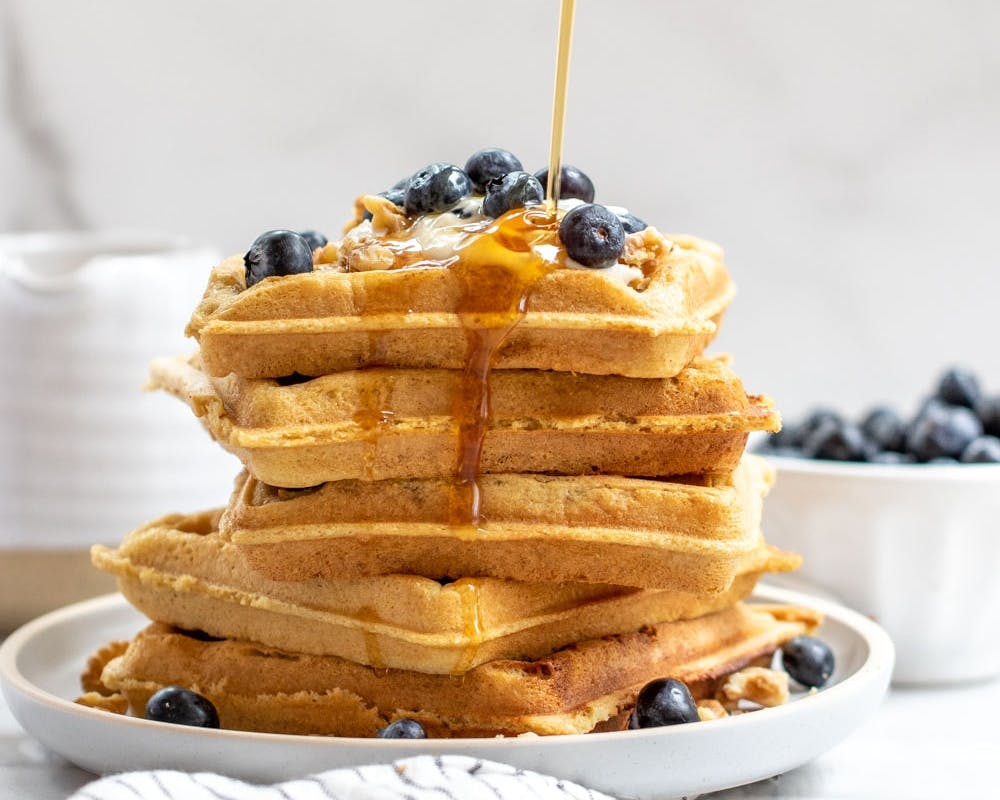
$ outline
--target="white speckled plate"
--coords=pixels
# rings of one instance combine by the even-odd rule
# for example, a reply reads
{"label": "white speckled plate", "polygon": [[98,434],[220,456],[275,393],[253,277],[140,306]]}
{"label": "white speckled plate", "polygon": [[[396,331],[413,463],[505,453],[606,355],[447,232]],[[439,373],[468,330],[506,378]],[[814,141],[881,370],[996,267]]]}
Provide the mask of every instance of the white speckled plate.
{"label": "white speckled plate", "polygon": [[838,666],[829,687],[780,707],[715,721],[648,730],[571,736],[409,741],[295,736],[198,729],[111,714],[73,704],[79,693],[78,677],[88,655],[110,639],[130,637],[148,622],[116,594],[70,606],[35,620],[11,635],[0,649],[0,682],[13,714],[31,735],[73,763],[98,773],[150,768],[217,771],[265,784],[337,767],[385,762],[422,753],[459,753],[507,763],[571,780],[622,798],[666,798],[700,794],[762,779],[808,762],[846,737],[875,710],[885,693],[892,669],[894,651],[887,635],[870,620],[832,603],[798,593],[760,587],[753,599],[815,607],[827,616],[819,634],[834,650]]}

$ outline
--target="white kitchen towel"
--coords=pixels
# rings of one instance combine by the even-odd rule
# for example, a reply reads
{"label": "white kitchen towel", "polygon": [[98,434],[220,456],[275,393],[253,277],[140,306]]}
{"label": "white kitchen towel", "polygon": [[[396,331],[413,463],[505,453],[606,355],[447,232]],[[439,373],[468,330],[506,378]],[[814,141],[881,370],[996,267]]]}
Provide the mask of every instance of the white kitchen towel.
{"label": "white kitchen towel", "polygon": [[614,800],[609,796],[564,780],[499,763],[458,755],[433,756],[423,755],[387,764],[334,770],[270,786],[258,786],[211,773],[190,773],[166,770],[135,772],[108,776],[81,788],[68,800],[246,800],[525,800]]}

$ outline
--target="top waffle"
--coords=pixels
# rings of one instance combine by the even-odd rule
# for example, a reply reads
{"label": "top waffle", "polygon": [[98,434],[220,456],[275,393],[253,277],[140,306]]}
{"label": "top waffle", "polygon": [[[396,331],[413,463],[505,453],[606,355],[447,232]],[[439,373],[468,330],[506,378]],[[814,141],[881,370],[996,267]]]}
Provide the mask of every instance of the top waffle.
{"label": "top waffle", "polygon": [[[415,256],[411,246],[402,258],[389,246],[421,221],[393,235],[362,221],[342,243],[319,251],[313,272],[268,278],[246,289],[244,260],[236,255],[216,267],[186,332],[199,340],[207,373],[218,376],[234,373],[245,378],[276,378],[297,373],[314,376],[367,366],[388,366],[461,369],[467,364],[470,317],[478,328],[496,327],[485,318],[510,309],[487,307],[494,291],[481,291],[471,283],[483,277],[482,268],[464,273],[447,260]],[[546,272],[525,294],[525,312],[493,356],[492,366],[646,377],[672,377],[704,349],[716,333],[719,320],[735,292],[718,246],[690,237],[664,237],[652,228],[628,235],[620,262],[609,270],[562,267]],[[560,247],[557,239],[546,246]]]}

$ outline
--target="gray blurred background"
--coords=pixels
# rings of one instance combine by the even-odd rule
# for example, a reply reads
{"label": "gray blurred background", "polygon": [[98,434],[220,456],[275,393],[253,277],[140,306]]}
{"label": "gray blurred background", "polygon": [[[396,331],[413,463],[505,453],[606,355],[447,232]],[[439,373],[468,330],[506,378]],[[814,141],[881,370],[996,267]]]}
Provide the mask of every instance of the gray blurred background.
{"label": "gray blurred background", "polygon": [[[592,175],[602,202],[624,205],[663,230],[695,233],[723,244],[740,291],[715,349],[733,352],[749,391],[771,393],[789,418],[820,401],[854,412],[879,399],[910,408],[943,366],[954,361],[977,369],[993,392],[1000,391],[997,324],[1000,209],[1000,3],[979,1],[670,0],[666,2],[579,0],[566,135],[566,158]],[[0,100],[0,231],[54,228],[142,228],[188,234],[223,251],[241,251],[262,230],[284,226],[338,232],[357,193],[377,191],[433,160],[463,161],[479,146],[500,145],[516,151],[530,170],[543,166],[547,153],[558,3],[554,0],[381,2],[132,0],[0,0]]]}

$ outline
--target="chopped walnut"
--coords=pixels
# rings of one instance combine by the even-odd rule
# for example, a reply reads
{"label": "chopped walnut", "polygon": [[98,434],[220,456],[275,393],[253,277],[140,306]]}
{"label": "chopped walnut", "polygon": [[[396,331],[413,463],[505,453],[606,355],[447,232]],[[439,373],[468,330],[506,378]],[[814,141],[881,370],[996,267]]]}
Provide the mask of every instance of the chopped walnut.
{"label": "chopped walnut", "polygon": [[372,229],[378,231],[384,231],[388,233],[397,233],[408,226],[409,220],[404,210],[385,197],[374,195],[366,195],[360,199],[365,209],[372,214]]}
{"label": "chopped walnut", "polygon": [[108,662],[124,653],[129,644],[127,640],[113,640],[101,648],[88,658],[84,671],[81,676],[81,688],[88,693],[111,694],[110,689],[104,685],[101,679],[104,668]]}
{"label": "chopped walnut", "polygon": [[648,284],[649,280],[658,270],[666,265],[668,257],[673,248],[673,244],[662,236],[655,228],[648,227],[643,230],[626,236],[623,251],[619,261],[624,264],[640,269],[645,279],[642,283],[640,290]]}
{"label": "chopped walnut", "polygon": [[737,707],[740,700],[746,700],[764,707],[780,706],[789,700],[788,677],[786,673],[763,667],[749,667],[729,675],[715,696],[725,708],[730,711]]}
{"label": "chopped walnut", "polygon": [[349,272],[361,272],[375,270],[388,270],[396,267],[396,257],[392,250],[375,240],[369,240],[349,248],[345,245],[344,261]]}
{"label": "chopped walnut", "polygon": [[125,714],[128,709],[128,699],[123,695],[118,693],[107,695],[94,691],[90,691],[77,698],[74,702],[83,706],[117,714]]}
{"label": "chopped walnut", "polygon": [[700,720],[704,721],[723,718],[729,715],[725,707],[718,701],[714,699],[706,699],[697,702],[697,709]]}
{"label": "chopped walnut", "polygon": [[335,264],[339,261],[340,249],[337,243],[330,242],[315,251],[313,260],[315,265],[326,265]]}

